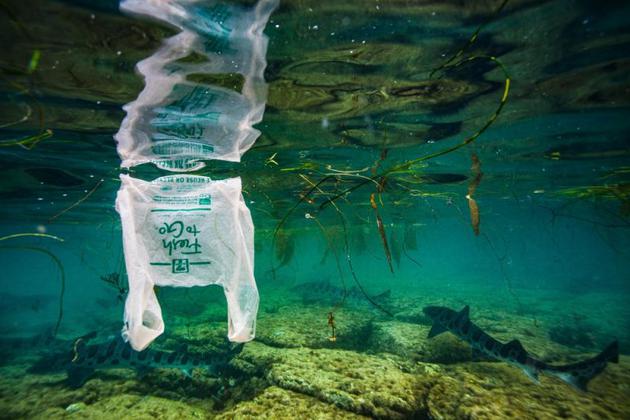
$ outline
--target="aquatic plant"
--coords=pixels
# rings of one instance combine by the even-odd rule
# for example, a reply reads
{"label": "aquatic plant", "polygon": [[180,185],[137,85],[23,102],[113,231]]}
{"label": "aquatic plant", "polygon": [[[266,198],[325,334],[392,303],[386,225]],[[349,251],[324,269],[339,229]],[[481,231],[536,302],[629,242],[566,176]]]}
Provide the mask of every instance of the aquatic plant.
{"label": "aquatic plant", "polygon": [[328,315],[328,326],[330,326],[331,330],[331,334],[329,338],[330,342],[336,342],[337,338],[336,335],[336,331],[335,320],[333,312],[329,312]]}
{"label": "aquatic plant", "polygon": [[122,275],[118,272],[114,272],[100,277],[101,281],[105,282],[105,283],[114,288],[117,292],[117,299],[121,302],[123,302],[126,294],[128,290],[124,285],[123,281],[121,279]]}
{"label": "aquatic plant", "polygon": [[394,229],[390,229],[389,242],[393,261],[396,263],[397,267],[399,267],[401,258],[402,250],[401,243],[400,243],[396,234],[396,229],[392,228]]}
{"label": "aquatic plant", "polygon": [[36,233],[26,232],[28,233],[23,233],[13,234],[2,237],[0,237],[0,241],[1,241],[18,238],[23,237],[34,237],[47,238],[59,241],[60,242],[65,242],[63,241],[65,240],[60,237],[53,235],[42,233]]}
{"label": "aquatic plant", "polygon": [[85,195],[80,198],[75,202],[49,218],[47,223],[50,223],[64,214],[69,211],[78,206],[90,197],[104,182],[104,178],[99,179],[95,185]]}
{"label": "aquatic plant", "polygon": [[388,265],[391,272],[394,272],[392,264],[392,258],[387,239],[382,219],[378,211],[378,208],[375,199],[375,193],[370,194],[370,204],[375,214],[376,222],[378,231],[381,238],[383,247]]}
{"label": "aquatic plant", "polygon": [[[63,306],[65,290],[65,271],[63,265],[58,257],[46,249],[40,247],[28,246],[0,246],[0,249],[9,250],[24,250],[42,253],[51,258],[57,267],[60,274],[60,282],[59,303],[57,320],[53,332],[53,337],[56,336],[63,318]],[[61,242],[65,242],[62,238],[52,235],[41,233],[17,233],[19,234],[8,235],[0,238],[1,241],[24,237],[38,237],[52,239]]]}
{"label": "aquatic plant", "polygon": [[[18,95],[26,95],[31,101],[36,111],[39,128],[39,132],[37,134],[25,136],[17,139],[6,139],[0,140],[0,147],[18,146],[28,150],[33,149],[39,142],[52,136],[54,132],[50,129],[45,127],[45,120],[43,108],[41,104],[33,94],[31,89],[26,85],[20,84],[4,75],[10,72],[3,69],[0,78],[6,82],[15,89]],[[30,86],[32,80],[31,76],[36,71],[39,66],[42,52],[38,49],[34,49],[31,54],[28,64],[24,70],[11,69],[10,74],[24,76],[28,81]],[[26,39],[34,39],[26,27],[17,17],[7,4],[1,2],[0,8],[9,18]],[[23,117],[3,126],[6,127],[19,124],[29,120],[32,116],[32,107],[26,104],[26,112]]]}
{"label": "aquatic plant", "polygon": [[474,232],[478,237],[480,230],[479,231],[480,220],[479,209],[476,201],[473,197],[480,182],[483,175],[480,168],[481,167],[481,163],[477,155],[473,153],[471,157],[472,163],[471,172],[472,170],[473,177],[470,182],[468,187],[468,191],[466,198],[468,202],[470,212],[471,224]]}
{"label": "aquatic plant", "polygon": [[405,224],[404,231],[404,247],[408,250],[417,250],[418,248],[417,235],[414,228],[412,224]]}
{"label": "aquatic plant", "polygon": [[[392,262],[392,257],[383,222],[379,212],[375,197],[375,193],[370,194],[370,205],[374,211],[378,233],[379,233],[390,272],[394,273]],[[379,168],[387,156],[388,151],[385,147],[381,152],[380,156],[371,169],[373,175],[377,173]],[[384,191],[386,183],[386,178],[382,177],[376,184],[376,191],[379,195],[379,201],[381,205],[384,205],[380,194]]]}
{"label": "aquatic plant", "polygon": [[291,260],[294,254],[295,248],[295,244],[293,239],[286,231],[282,231],[277,234],[274,244],[275,253],[276,259],[280,262],[276,268],[280,268],[288,264]]}
{"label": "aquatic plant", "polygon": [[[351,257],[347,229],[345,216],[338,206],[334,203],[332,203],[333,208],[335,209],[341,224],[343,233],[343,238],[344,250],[346,257],[346,261],[348,265],[351,276],[357,287],[369,303],[387,315],[391,317],[393,316],[390,311],[384,308],[368,295],[358,278],[354,270]],[[326,195],[318,186],[323,182],[314,183],[307,177],[301,174],[301,176],[312,188],[308,191],[317,190],[323,195]],[[306,219],[313,220],[319,225],[322,232],[326,232],[323,227],[314,214],[306,213]],[[273,237],[275,238],[281,227],[284,222],[292,212],[286,214],[274,231]],[[339,263],[339,259],[336,258],[341,279],[343,279],[342,271]],[[347,290],[344,282],[344,298],[340,304],[339,307],[343,304]],[[301,197],[300,201],[296,205],[292,206],[294,210],[304,197]]]}
{"label": "aquatic plant", "polygon": [[[497,119],[507,102],[510,89],[511,78],[506,68],[500,60],[493,56],[487,55],[476,55],[468,57],[464,57],[465,52],[476,42],[479,33],[486,23],[482,23],[469,39],[466,45],[459,50],[443,63],[429,73],[429,80],[436,74],[460,69],[468,64],[479,61],[489,62],[495,65],[504,75],[503,92],[499,102],[494,112],[479,129],[460,142],[436,152],[414,158],[391,166],[385,169],[380,169],[387,155],[387,148],[383,149],[379,158],[371,169],[371,176],[362,175],[363,170],[327,171],[319,181],[315,182],[308,180],[304,174],[299,174],[303,179],[307,179],[310,187],[301,193],[298,200],[290,207],[279,221],[274,231],[272,241],[273,243],[291,214],[304,202],[317,206],[315,211],[319,212],[332,205],[338,213],[344,229],[344,236],[346,247],[347,260],[354,281],[370,302],[384,312],[390,314],[373,301],[364,291],[353,270],[348,249],[348,242],[344,216],[335,202],[341,198],[345,199],[351,193],[368,184],[375,184],[377,193],[371,193],[369,203],[375,214],[377,229],[380,236],[389,269],[393,273],[392,259],[382,219],[379,212],[375,194],[379,194],[379,200],[382,204],[381,194],[384,190],[389,177],[412,173],[420,165],[427,161],[456,151],[472,143],[484,133]],[[479,225],[478,208],[470,193],[471,198],[469,202],[473,227],[477,234]],[[345,179],[354,184],[339,191],[338,187]],[[494,13],[498,14],[504,8],[508,0],[504,0]],[[322,189],[330,183],[334,183],[332,192],[326,192]],[[314,197],[315,193],[321,194],[324,200],[317,204]],[[478,169],[477,183],[474,185],[473,192],[481,178],[481,173]],[[304,168],[298,166],[288,170],[299,170]],[[313,217],[312,213],[306,213]]]}

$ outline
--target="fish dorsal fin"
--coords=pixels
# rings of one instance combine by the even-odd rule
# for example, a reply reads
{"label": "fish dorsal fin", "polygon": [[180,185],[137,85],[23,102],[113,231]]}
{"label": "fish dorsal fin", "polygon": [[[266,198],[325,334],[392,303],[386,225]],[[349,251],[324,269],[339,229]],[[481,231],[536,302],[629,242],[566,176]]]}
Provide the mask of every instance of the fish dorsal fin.
{"label": "fish dorsal fin", "polygon": [[508,350],[508,352],[524,352],[525,350],[524,348],[518,339],[514,339],[504,345]]}
{"label": "fish dorsal fin", "polygon": [[447,331],[447,328],[438,323],[434,323],[431,329],[428,334],[428,338],[432,338]]}
{"label": "fish dorsal fin", "polygon": [[458,320],[461,320],[462,318],[467,321],[469,320],[469,309],[470,309],[468,305],[466,305],[458,314]]}

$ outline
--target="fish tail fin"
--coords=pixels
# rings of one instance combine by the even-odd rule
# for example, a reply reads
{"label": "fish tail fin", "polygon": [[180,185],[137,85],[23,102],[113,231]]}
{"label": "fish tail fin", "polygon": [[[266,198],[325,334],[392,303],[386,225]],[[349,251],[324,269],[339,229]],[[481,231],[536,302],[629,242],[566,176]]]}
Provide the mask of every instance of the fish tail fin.
{"label": "fish tail fin", "polygon": [[603,358],[606,362],[617,363],[619,362],[619,345],[617,339],[611,343],[602,351],[598,357]]}
{"label": "fish tail fin", "polygon": [[598,372],[592,375],[586,376],[581,375],[570,372],[566,372],[564,373],[556,374],[557,377],[574,388],[580,391],[584,392],[588,392],[588,383]]}
{"label": "fish tail fin", "polygon": [[596,376],[601,373],[609,362],[614,363],[618,363],[619,359],[619,348],[618,341],[616,340],[611,343],[600,353],[596,356],[590,359],[563,367],[567,370],[554,374],[559,378],[568,384],[581,391],[586,392],[588,391],[587,387],[589,382]]}

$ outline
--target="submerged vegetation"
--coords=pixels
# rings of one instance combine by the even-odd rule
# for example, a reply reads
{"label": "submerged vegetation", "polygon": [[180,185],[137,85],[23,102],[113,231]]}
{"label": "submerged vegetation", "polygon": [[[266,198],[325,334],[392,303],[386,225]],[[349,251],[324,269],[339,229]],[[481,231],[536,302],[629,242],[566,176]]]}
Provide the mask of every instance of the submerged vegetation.
{"label": "submerged vegetation", "polygon": [[113,288],[117,293],[117,300],[122,303],[124,300],[128,291],[121,278],[121,273],[115,272],[100,277],[101,280]]}
{"label": "submerged vegetation", "polygon": [[[112,207],[119,169],[112,135],[123,117],[122,108],[143,86],[133,66],[154,52],[173,29],[121,15],[106,3],[0,0],[1,39],[6,48],[0,60],[1,120],[0,210],[8,233],[0,239],[6,266],[0,344],[0,405],[4,416],[18,418],[97,417],[249,418],[627,418],[630,375],[626,265],[630,204],[626,111],[629,68],[623,47],[628,30],[619,26],[624,9],[563,1],[495,0],[488,2],[396,2],[284,0],[265,30],[269,37],[267,78],[269,97],[259,139],[239,164],[215,163],[195,173],[218,179],[242,175],[244,199],[255,220],[256,278],[261,296],[255,340],[241,347],[227,344],[225,300],[219,287],[153,288],[164,308],[165,334],[145,352],[133,353],[119,340],[120,308],[128,289],[120,244],[120,225]],[[557,378],[542,375],[537,385],[508,363],[472,350],[466,341],[481,348],[463,317],[449,321],[462,339],[448,333],[428,340],[432,321],[423,306],[459,307],[475,306],[475,323],[491,338],[489,351],[527,353],[538,362],[578,366],[617,339],[622,355],[591,381],[588,393],[574,392]],[[191,74],[187,80],[239,90],[244,82],[238,73],[215,75]],[[53,283],[53,299],[19,300],[11,292],[28,289],[31,271],[38,288]],[[44,266],[22,267],[31,255],[46,256],[55,266]],[[132,170],[137,178],[154,178],[158,170],[148,165]],[[190,54],[177,65],[200,61]],[[21,325],[20,310],[34,325]]]}
{"label": "submerged vegetation", "polygon": [[[504,86],[502,96],[496,109],[482,127],[459,143],[441,150],[381,169],[388,155],[388,148],[383,148],[379,158],[371,168],[371,176],[362,175],[363,170],[335,170],[328,166],[329,171],[317,182],[310,181],[306,174],[298,174],[309,183],[309,188],[300,194],[300,198],[285,214],[275,228],[272,241],[277,244],[283,241],[283,226],[299,205],[305,202],[316,208],[315,212],[319,213],[328,206],[333,206],[341,219],[345,238],[347,259],[353,278],[367,300],[373,303],[354,273],[349,253],[346,226],[342,212],[335,202],[340,199],[347,200],[349,194],[368,184],[374,184],[376,191],[370,194],[369,203],[374,213],[377,230],[381,240],[387,264],[393,275],[392,255],[385,230],[385,226],[377,205],[384,205],[382,194],[397,175],[405,174],[415,176],[422,175],[414,170],[424,162],[453,152],[472,143],[479,137],[496,121],[507,101],[510,88],[510,77],[505,66],[496,57],[483,55],[465,56],[466,52],[477,40],[484,23],[478,27],[466,44],[442,64],[429,72],[429,80],[436,74],[458,69],[476,61],[486,61],[496,65],[504,74]],[[470,209],[471,221],[475,235],[479,235],[479,212],[476,201],[472,197],[481,180],[480,161],[473,153],[473,178],[469,185],[467,197]],[[494,13],[499,14],[508,1],[504,0]],[[311,165],[289,169],[292,170],[314,169]],[[330,183],[334,186],[333,190],[323,191]],[[316,193],[324,198],[318,203],[315,198]],[[400,262],[400,252],[396,251],[396,261]],[[346,180],[355,185],[348,187],[344,186]],[[313,214],[307,213],[309,219],[317,220]],[[418,266],[417,261],[410,257]],[[284,260],[279,260],[282,266]]]}
{"label": "submerged vegetation", "polygon": [[[58,257],[50,251],[41,247],[16,245],[14,246],[0,246],[0,249],[9,250],[25,250],[44,254],[52,259],[59,271],[60,286],[59,295],[58,312],[57,319],[52,332],[53,337],[57,335],[63,318],[63,314],[64,298],[66,286],[66,279],[65,270],[63,265]],[[60,242],[65,241],[60,237],[43,233],[34,233],[28,232],[26,233],[21,233],[0,237],[0,241],[26,237],[48,238]]]}

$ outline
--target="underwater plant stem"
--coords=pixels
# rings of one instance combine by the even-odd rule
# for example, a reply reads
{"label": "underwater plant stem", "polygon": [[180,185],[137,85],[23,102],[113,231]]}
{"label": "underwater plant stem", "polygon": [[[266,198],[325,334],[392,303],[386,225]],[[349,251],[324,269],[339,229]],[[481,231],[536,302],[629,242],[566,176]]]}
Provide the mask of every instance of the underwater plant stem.
{"label": "underwater plant stem", "polygon": [[461,142],[449,147],[431,154],[412,159],[392,167],[379,174],[373,176],[368,179],[364,180],[326,200],[319,206],[320,210],[324,208],[332,202],[341,197],[361,187],[369,182],[373,182],[377,179],[393,174],[407,171],[415,164],[435,158],[455,151],[473,142],[491,126],[498,117],[507,102],[510,90],[511,80],[506,68],[496,57],[490,56],[474,56],[463,60],[449,67],[454,68],[469,62],[477,60],[488,60],[496,64],[500,68],[504,75],[504,87],[502,96],[500,102],[495,111],[488,119],[482,127]]}
{"label": "underwater plant stem", "polygon": [[[287,212],[279,222],[273,232],[271,245],[272,249],[274,248],[276,243],[276,239],[282,227],[297,208],[302,202],[306,200],[308,196],[322,184],[332,178],[335,178],[332,176],[326,176],[319,181],[315,184],[310,187],[300,198]],[[274,280],[276,268],[274,264],[271,269]]]}
{"label": "underwater plant stem", "polygon": [[[331,203],[335,209],[339,217],[342,224],[346,257],[351,274],[352,277],[357,286],[365,298],[375,307],[391,317],[393,317],[393,315],[372,299],[365,291],[362,285],[358,279],[354,270],[351,257],[347,231],[344,214],[335,203]],[[305,176],[302,176],[304,180],[312,186],[310,191],[317,189],[321,191],[319,187],[323,180],[315,184]],[[315,220],[318,224],[327,239],[323,226],[314,216],[308,214],[307,218]],[[347,292],[345,281],[343,281],[343,277],[341,277],[344,288],[344,297],[339,307],[343,304],[345,300]],[[337,260],[338,267],[341,276],[341,269],[336,252],[334,252]]]}
{"label": "underwater plant stem", "polygon": [[308,196],[322,184],[332,178],[335,178],[332,176],[326,176],[319,181],[305,192],[295,204],[294,204],[280,221],[276,227],[273,234],[274,240],[278,232],[282,227],[288,218],[303,201],[305,201]]}
{"label": "underwater plant stem", "polygon": [[350,270],[351,275],[355,283],[361,292],[368,302],[381,311],[387,315],[393,318],[393,314],[373,300],[366,292],[358,279],[354,270],[350,253],[350,249],[348,241],[347,231],[345,218],[343,214],[339,211],[338,213],[342,226],[344,234],[344,242],[346,255],[346,259]]}
{"label": "underwater plant stem", "polygon": [[402,248],[402,250],[405,256],[420,268],[422,268],[422,264],[415,259],[410,256],[404,245]]}
{"label": "underwater plant stem", "polygon": [[[477,27],[464,46],[460,48],[457,52],[439,66],[430,72],[429,77],[432,78],[434,74],[446,68],[451,66],[453,62],[463,55],[477,40],[480,32],[490,21],[490,19]],[[504,0],[501,5],[497,8],[493,14],[493,18],[501,12],[508,2],[510,0]]]}
{"label": "underwater plant stem", "polygon": [[0,128],[4,128],[11,127],[11,126],[19,124],[28,120],[32,114],[32,108],[26,104],[24,104],[26,107],[26,113],[18,120],[2,124],[0,124]]}
{"label": "underwater plant stem", "polygon": [[[19,146],[29,150],[33,149],[39,142],[53,135],[53,130],[49,129],[44,129],[44,112],[42,106],[35,96],[31,93],[29,88],[21,85],[6,77],[0,73],[0,77],[17,90],[19,94],[24,94],[32,99],[36,109],[39,127],[39,133],[37,134],[18,139],[9,139],[0,142],[0,147]],[[40,61],[41,55],[41,50],[35,49],[32,53],[29,63],[25,71],[20,71],[17,73],[30,78],[35,71],[36,71]],[[0,9],[4,10],[28,39],[32,39],[25,27],[17,20],[13,12],[5,5],[0,2]],[[23,117],[20,122],[27,121],[31,115],[31,108],[27,103],[28,111],[26,118]]]}
{"label": "underwater plant stem", "polygon": [[511,83],[511,79],[505,67],[496,57],[490,56],[475,56],[463,60],[451,67],[455,67],[477,60],[489,60],[496,64],[505,76],[503,93],[500,102],[495,111],[488,119],[483,126],[470,136],[461,142],[443,150],[411,160],[395,166],[389,169],[380,176],[388,175],[392,173],[400,172],[408,169],[413,165],[417,163],[435,158],[449,153],[459,149],[473,142],[485,131],[491,126],[498,117],[506,103],[508,98]]}
{"label": "underwater plant stem", "polygon": [[514,291],[512,285],[511,279],[507,274],[504,263],[504,258],[500,257],[494,245],[487,234],[482,231],[482,235],[487,242],[493,254],[497,260],[499,264],[500,270],[506,286],[508,292],[512,297],[516,303],[519,311],[522,312],[524,307],[518,296]]}
{"label": "underwater plant stem", "polygon": [[334,314],[332,311],[328,313],[328,326],[330,326],[331,330],[331,336],[329,337],[329,341],[334,342],[336,342],[337,337],[336,336],[336,328]]}
{"label": "underwater plant stem", "polygon": [[14,234],[2,237],[0,237],[0,241],[16,238],[21,237],[40,237],[53,239],[64,243],[64,239],[53,235],[41,233],[17,233],[19,234]]}
{"label": "underwater plant stem", "polygon": [[[481,236],[485,239],[488,244],[493,255],[497,261],[504,283],[509,295],[513,298],[516,304],[520,311],[522,311],[523,306],[520,300],[516,294],[513,290],[511,281],[506,271],[504,263],[504,257],[500,257],[493,243],[488,235],[484,232],[480,232]],[[457,204],[453,206],[457,211],[461,220],[465,224],[467,224],[464,214]]]}
{"label": "underwater plant stem", "polygon": [[370,204],[375,213],[377,227],[382,243],[388,265],[390,270],[393,275],[394,272],[391,254],[386,236],[383,222],[378,210],[378,208],[375,199],[375,193],[370,194]]}
{"label": "underwater plant stem", "polygon": [[79,205],[90,197],[104,182],[104,178],[101,178],[94,186],[94,187],[81,198],[71,205],[48,219],[48,223],[50,223],[65,213],[69,211]]}
{"label": "underwater plant stem", "polygon": [[47,255],[54,261],[58,268],[60,273],[60,285],[59,304],[58,315],[56,323],[53,332],[53,338],[57,335],[59,328],[63,318],[63,306],[65,290],[65,271],[63,266],[59,258],[51,252],[43,248],[38,247],[26,246],[0,246],[0,249],[11,250],[17,249],[18,250],[28,250],[42,253]]}
{"label": "underwater plant stem", "polygon": [[[338,309],[344,305],[348,292],[340,262],[338,254],[320,221],[314,216],[310,214],[307,214],[307,218],[315,221],[320,229],[325,239],[328,244],[328,249],[332,250],[337,266],[343,288],[343,296],[341,301],[334,306],[330,313],[331,314]],[[306,175],[300,174],[301,177],[309,184],[314,187],[318,190],[323,193],[317,184],[313,183]],[[338,213],[341,214],[341,211],[337,205],[333,202],[333,206]],[[344,228],[344,235],[347,235],[347,233]],[[334,326],[333,329],[333,336],[336,338],[334,334]]]}
{"label": "underwater plant stem", "polygon": [[348,292],[340,262],[339,256],[336,249],[333,245],[332,241],[327,234],[324,227],[321,223],[315,216],[309,215],[308,219],[314,220],[318,226],[327,243],[329,249],[332,250],[336,263],[340,278],[343,288],[343,296],[341,301],[336,304],[333,308],[330,313],[334,312],[344,305]]}
{"label": "underwater plant stem", "polygon": [[30,150],[41,141],[52,136],[54,131],[47,129],[35,135],[28,136],[18,139],[9,139],[0,141],[0,147],[20,146],[28,150]]}

